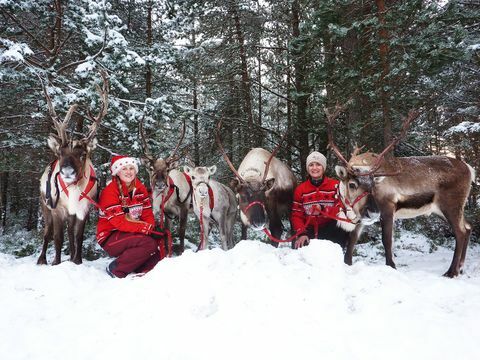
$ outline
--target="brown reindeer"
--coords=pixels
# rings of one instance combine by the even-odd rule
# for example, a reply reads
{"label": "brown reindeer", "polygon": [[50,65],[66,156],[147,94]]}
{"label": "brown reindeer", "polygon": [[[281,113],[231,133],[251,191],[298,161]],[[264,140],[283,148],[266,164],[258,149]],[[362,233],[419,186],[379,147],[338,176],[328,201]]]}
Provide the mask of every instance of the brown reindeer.
{"label": "brown reindeer", "polygon": [[[219,135],[221,123],[219,121],[216,139],[219,147],[225,160],[236,177],[231,184],[237,194],[241,219],[244,226],[242,233],[242,238],[246,238],[246,227],[251,227],[258,232],[268,226],[271,233],[275,238],[280,238],[282,234],[282,218],[289,218],[293,199],[293,192],[297,182],[295,177],[290,168],[275,156],[286,134],[272,153],[262,148],[255,148],[249,151],[242,161],[237,171],[227,155],[222,145]],[[278,246],[278,242],[272,242],[273,246]]]}
{"label": "brown reindeer", "polygon": [[84,233],[84,229],[90,208],[89,198],[95,198],[97,193],[97,186],[94,169],[89,156],[97,143],[95,136],[100,121],[106,115],[108,102],[108,84],[106,76],[103,72],[103,89],[97,86],[102,102],[100,112],[95,116],[88,111],[88,116],[92,121],[87,135],[78,141],[67,135],[68,124],[78,104],[71,105],[63,121],[57,116],[46,88],[42,84],[48,107],[57,134],[49,134],[48,145],[57,157],[45,170],[40,180],[40,201],[45,223],[43,245],[37,264],[47,264],[46,253],[49,241],[53,238],[55,249],[55,255],[52,265],[58,265],[61,261],[61,253],[64,237],[65,222],[68,223],[67,231],[69,240],[70,260],[77,264],[82,264],[82,248]]}
{"label": "brown reindeer", "polygon": [[175,218],[179,218],[179,225],[178,234],[180,241],[179,247],[175,246],[174,249],[175,253],[180,254],[184,252],[184,243],[187,219],[188,213],[191,209],[192,187],[189,177],[176,168],[177,162],[181,156],[177,154],[179,148],[183,140],[185,134],[186,126],[184,121],[181,135],[177,144],[171,155],[165,158],[155,157],[150,153],[144,131],[142,118],[139,125],[140,138],[141,138],[144,156],[143,161],[146,165],[149,173],[150,183],[152,191],[152,204],[156,222],[161,225],[164,223],[165,227],[169,230],[171,219]]}
{"label": "brown reindeer", "polygon": [[385,157],[404,136],[411,122],[419,115],[412,111],[404,121],[401,134],[379,155],[369,152],[360,154],[357,147],[349,161],[345,159],[333,141],[332,129],[333,121],[343,109],[338,106],[332,114],[327,110],[329,144],[337,156],[346,166],[336,166],[336,172],[340,179],[340,195],[355,227],[345,255],[345,262],[351,265],[354,246],[360,236],[363,226],[380,220],[382,229],[382,240],[385,250],[386,264],[394,268],[392,248],[393,223],[396,218],[410,218],[434,213],[445,219],[451,226],[455,234],[456,244],[452,262],[444,276],[454,277],[460,274],[464,264],[471,227],[464,217],[464,208],[475,174],[471,166],[460,160],[444,156]]}

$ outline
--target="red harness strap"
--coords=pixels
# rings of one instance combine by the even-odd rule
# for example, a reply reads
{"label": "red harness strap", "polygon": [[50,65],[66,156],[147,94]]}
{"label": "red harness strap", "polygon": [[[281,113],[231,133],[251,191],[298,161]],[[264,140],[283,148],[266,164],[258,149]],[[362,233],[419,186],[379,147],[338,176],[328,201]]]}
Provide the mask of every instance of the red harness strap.
{"label": "red harness strap", "polygon": [[[90,175],[89,180],[85,188],[81,193],[78,200],[80,201],[84,198],[87,198],[89,193],[96,183],[97,180],[95,176],[95,171],[92,165],[90,165]],[[68,198],[69,194],[68,187],[72,185],[77,185],[80,180],[80,178],[78,179],[74,182],[68,185],[67,186],[60,175],[58,179],[63,192],[64,192]],[[86,174],[84,173],[82,177],[86,178]]]}
{"label": "red harness strap", "polygon": [[[204,244],[204,234],[203,213],[203,206],[201,203],[199,210],[200,233],[200,242],[198,247],[197,250],[198,251],[203,248]],[[214,198],[214,194],[212,188],[207,184],[208,189],[209,201],[209,207],[211,211],[213,210],[215,203]]]}

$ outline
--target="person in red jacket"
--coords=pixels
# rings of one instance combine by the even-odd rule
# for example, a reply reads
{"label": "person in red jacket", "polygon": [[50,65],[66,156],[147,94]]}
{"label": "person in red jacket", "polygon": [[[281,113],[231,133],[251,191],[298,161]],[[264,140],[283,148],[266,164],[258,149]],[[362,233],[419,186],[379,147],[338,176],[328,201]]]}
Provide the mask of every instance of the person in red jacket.
{"label": "person in red jacket", "polygon": [[99,198],[100,211],[97,227],[97,240],[100,246],[111,256],[116,258],[106,268],[107,273],[113,277],[123,278],[132,273],[145,273],[152,269],[161,258],[159,250],[159,236],[151,233],[155,228],[155,222],[149,195],[144,185],[137,179],[138,167],[137,160],[131,157],[119,155],[112,158],[111,163],[112,180],[101,192]]}
{"label": "person in red jacket", "polygon": [[293,230],[296,232],[303,228],[294,244],[295,248],[301,247],[308,244],[310,239],[327,239],[339,244],[343,247],[346,245],[349,233],[338,227],[335,220],[329,216],[335,216],[343,210],[343,206],[337,195],[337,191],[340,181],[324,176],[327,162],[324,155],[314,150],[306,159],[306,164],[308,176],[307,180],[296,187],[292,206],[291,219]]}

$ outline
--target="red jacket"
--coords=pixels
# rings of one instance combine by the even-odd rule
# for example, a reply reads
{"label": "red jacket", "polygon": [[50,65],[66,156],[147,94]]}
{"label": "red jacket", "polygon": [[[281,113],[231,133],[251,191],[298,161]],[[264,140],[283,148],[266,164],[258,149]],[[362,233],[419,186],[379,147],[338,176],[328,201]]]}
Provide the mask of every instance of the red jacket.
{"label": "red jacket", "polygon": [[101,245],[106,238],[115,230],[126,232],[150,234],[153,229],[155,222],[150,200],[146,187],[137,179],[135,179],[135,185],[133,191],[129,193],[125,184],[119,180],[121,184],[124,197],[122,202],[120,191],[116,177],[100,192],[99,203],[100,207],[98,224],[97,225],[97,242]]}
{"label": "red jacket", "polygon": [[329,223],[332,219],[321,214],[323,212],[335,217],[343,206],[337,195],[339,181],[324,176],[322,183],[318,186],[313,185],[309,179],[297,186],[294,192],[294,196],[291,215],[291,221],[294,231],[297,231],[305,226],[308,220],[309,221],[307,229],[303,232],[307,233],[308,228],[314,229],[315,238],[319,229]]}

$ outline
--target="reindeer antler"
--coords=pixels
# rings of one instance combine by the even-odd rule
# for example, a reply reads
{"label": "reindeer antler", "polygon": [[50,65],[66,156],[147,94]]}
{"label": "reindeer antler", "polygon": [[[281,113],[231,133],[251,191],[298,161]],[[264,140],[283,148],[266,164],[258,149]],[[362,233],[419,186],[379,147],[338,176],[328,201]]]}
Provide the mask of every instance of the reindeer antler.
{"label": "reindeer antler", "polygon": [[240,182],[245,183],[245,181],[240,175],[235,168],[235,167],[230,160],[223,147],[220,137],[220,130],[222,126],[222,120],[220,120],[217,125],[217,128],[215,136],[217,144],[221,152],[224,159],[227,163],[232,171]]}
{"label": "reindeer antler", "polygon": [[182,132],[175,148],[170,156],[165,160],[168,164],[172,164],[173,163],[182,157],[184,155],[177,155],[178,150],[184,138],[184,137],[186,130],[186,123],[185,118],[183,121]]}
{"label": "reindeer antler", "polygon": [[103,85],[101,89],[100,86],[96,85],[97,90],[100,96],[102,104],[98,113],[95,117],[90,110],[87,110],[87,116],[92,120],[92,124],[89,127],[89,131],[85,139],[88,143],[95,137],[97,130],[98,126],[101,121],[105,116],[107,112],[108,106],[108,98],[109,88],[107,76],[105,71],[101,71],[101,76],[103,80]]}
{"label": "reindeer antler", "polygon": [[40,79],[42,87],[49,111],[49,113],[52,119],[54,127],[57,131],[58,137],[62,144],[67,144],[68,138],[66,131],[69,122],[74,112],[78,106],[78,104],[71,105],[63,121],[59,119],[58,115],[56,113],[50,97],[46,88],[46,87],[41,78]]}
{"label": "reindeer antler", "polygon": [[265,181],[267,176],[270,164],[272,160],[280,148],[286,137],[288,133],[288,129],[287,129],[282,137],[280,141],[276,147],[272,152],[268,160],[265,164],[264,177],[263,175],[262,183]]}
{"label": "reindeer antler", "polygon": [[335,121],[338,117],[346,108],[350,101],[349,99],[345,104],[341,105],[337,102],[333,111],[334,112],[330,111],[327,107],[324,107],[324,111],[326,116],[327,122],[328,146],[336,154],[337,158],[343,162],[347,168],[348,171],[353,171],[349,166],[348,162],[339,149],[336,145],[333,139],[333,125]]}
{"label": "reindeer antler", "polygon": [[398,173],[390,174],[374,174],[380,167],[383,161],[384,161],[385,155],[393,149],[405,136],[411,124],[421,113],[415,110],[411,110],[406,118],[404,118],[401,132],[400,132],[399,136],[395,137],[387,147],[378,155],[377,159],[368,172],[363,172],[361,173],[355,172],[356,175],[363,176],[367,176],[373,174],[377,176],[385,176],[389,175],[390,176],[395,175]]}

